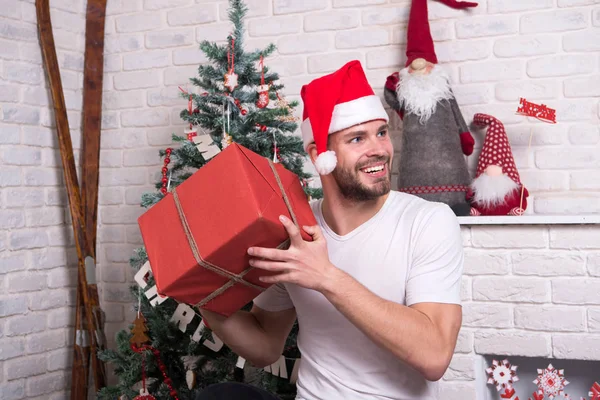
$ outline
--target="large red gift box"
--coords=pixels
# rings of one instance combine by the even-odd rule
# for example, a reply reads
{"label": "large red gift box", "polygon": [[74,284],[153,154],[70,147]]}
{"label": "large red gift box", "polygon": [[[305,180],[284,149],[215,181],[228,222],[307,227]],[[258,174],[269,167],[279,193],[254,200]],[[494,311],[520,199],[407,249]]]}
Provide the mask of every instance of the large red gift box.
{"label": "large red gift box", "polygon": [[[317,224],[298,177],[294,173],[238,144],[233,143],[206,164],[142,215],[138,222],[158,291],[160,295],[229,316],[247,304],[270,285],[257,279],[271,273],[249,267],[248,248],[254,246],[273,248],[284,245],[289,237],[279,218],[280,214],[296,219],[298,226]],[[302,235],[305,240],[312,239],[301,228]]]}

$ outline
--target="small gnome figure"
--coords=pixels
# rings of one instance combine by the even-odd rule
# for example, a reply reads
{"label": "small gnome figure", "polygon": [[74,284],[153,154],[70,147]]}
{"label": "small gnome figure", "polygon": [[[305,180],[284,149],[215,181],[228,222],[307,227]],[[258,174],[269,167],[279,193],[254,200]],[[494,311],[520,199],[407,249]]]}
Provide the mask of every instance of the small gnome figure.
{"label": "small gnome figure", "polygon": [[528,192],[521,183],[504,126],[498,119],[489,115],[479,113],[474,116],[474,125],[483,127],[488,126],[482,149],[479,157],[476,176],[471,184],[467,197],[471,204],[471,215],[522,215],[527,207]]}
{"label": "small gnome figure", "polygon": [[[430,201],[442,202],[450,206],[456,215],[465,216],[470,214],[470,207],[465,197],[471,180],[464,155],[472,155],[474,144],[473,137],[469,131],[450,86],[448,74],[438,65],[428,20],[427,0],[413,0],[411,8],[407,37],[407,60],[405,68],[389,76],[385,84],[384,95],[386,101],[398,114],[403,121],[403,135],[399,166],[398,190],[415,195]],[[478,3],[462,2],[454,0],[439,0],[448,6],[459,9],[476,6]]]}

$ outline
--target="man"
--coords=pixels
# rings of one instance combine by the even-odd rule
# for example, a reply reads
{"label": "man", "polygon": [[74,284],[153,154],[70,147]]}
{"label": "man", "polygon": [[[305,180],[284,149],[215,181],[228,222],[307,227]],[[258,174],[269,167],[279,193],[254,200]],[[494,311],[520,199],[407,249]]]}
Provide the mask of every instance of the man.
{"label": "man", "polygon": [[[403,120],[402,144],[398,166],[398,190],[415,195],[430,201],[442,202],[449,205],[456,215],[463,216],[469,215],[470,207],[466,199],[466,194],[471,180],[464,155],[470,155],[473,151],[474,141],[451,89],[448,76],[442,67],[438,65],[428,20],[428,2],[424,0],[413,0],[407,32],[406,67],[387,78],[384,93],[385,99]],[[448,6],[461,9],[476,6],[478,3],[439,0]]]}
{"label": "man", "polygon": [[[238,312],[227,319],[209,311],[202,311],[203,316],[217,335],[235,352],[256,366],[263,367],[277,361],[296,317],[299,324],[298,345],[302,355],[297,384],[297,399],[308,400],[365,399],[435,399],[434,382],[441,378],[450,363],[461,323],[460,290],[463,259],[461,233],[455,216],[446,204],[428,202],[415,196],[390,190],[393,147],[388,132],[388,117],[379,98],[375,96],[358,61],[352,61],[334,73],[320,78],[303,87],[304,119],[301,127],[306,149],[321,176],[324,198],[311,204],[319,225],[308,227],[297,227],[287,218],[280,219],[292,239],[288,250],[249,248],[253,267],[279,273],[262,279],[274,285],[257,297],[250,312]],[[243,396],[236,392],[235,398],[268,399],[265,393]],[[299,229],[304,229],[314,241],[303,241]],[[220,399],[211,388],[203,399]],[[230,390],[246,390],[241,386],[233,386]]]}

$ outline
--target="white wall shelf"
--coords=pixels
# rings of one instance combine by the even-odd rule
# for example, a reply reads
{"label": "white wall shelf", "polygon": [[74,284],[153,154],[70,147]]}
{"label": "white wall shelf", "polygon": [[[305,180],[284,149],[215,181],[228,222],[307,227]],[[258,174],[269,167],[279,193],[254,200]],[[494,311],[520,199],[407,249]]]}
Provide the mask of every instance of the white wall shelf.
{"label": "white wall shelf", "polygon": [[459,223],[462,225],[571,225],[594,224],[600,224],[600,215],[576,215],[570,216],[548,215],[526,215],[522,216],[480,216],[458,217]]}

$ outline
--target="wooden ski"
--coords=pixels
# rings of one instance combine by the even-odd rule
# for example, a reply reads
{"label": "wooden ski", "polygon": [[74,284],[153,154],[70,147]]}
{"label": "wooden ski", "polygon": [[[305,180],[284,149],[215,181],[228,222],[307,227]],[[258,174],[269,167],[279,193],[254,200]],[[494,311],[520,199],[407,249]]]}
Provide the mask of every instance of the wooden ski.
{"label": "wooden ski", "polygon": [[[96,389],[100,389],[105,383],[105,373],[103,365],[97,358],[97,350],[99,339],[103,337],[101,326],[95,317],[94,311],[98,311],[98,307],[94,307],[94,299],[98,298],[96,286],[88,286],[88,275],[86,269],[94,273],[95,265],[95,254],[92,242],[88,238],[78,182],[60,73],[53,36],[50,13],[49,0],[36,0],[37,21],[43,58],[45,64],[54,106],[56,126],[68,198],[76,248],[78,256],[78,286],[77,299],[74,361],[73,370],[83,371],[77,374],[73,373],[72,391],[71,398],[80,400],[87,398],[87,363],[85,351],[86,340],[89,340],[91,363]],[[90,290],[94,293],[91,297]]]}
{"label": "wooden ski", "polygon": [[[82,160],[82,197],[83,213],[88,241],[96,255],[96,244],[97,228],[100,150],[103,80],[104,54],[105,19],[107,0],[88,0],[87,4],[86,21],[83,91]],[[95,321],[99,328],[97,332],[97,350],[103,350],[106,344],[104,334],[104,314],[100,307],[97,284],[89,278],[96,277],[95,262],[87,271],[89,295],[92,305]],[[96,391],[105,386],[106,382],[104,364],[96,358],[91,358],[89,362],[97,364],[91,369],[96,372],[95,377]]]}

